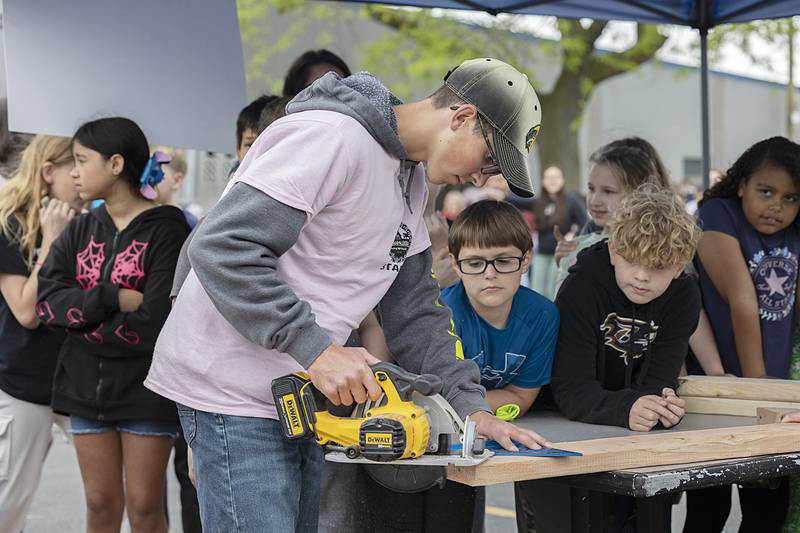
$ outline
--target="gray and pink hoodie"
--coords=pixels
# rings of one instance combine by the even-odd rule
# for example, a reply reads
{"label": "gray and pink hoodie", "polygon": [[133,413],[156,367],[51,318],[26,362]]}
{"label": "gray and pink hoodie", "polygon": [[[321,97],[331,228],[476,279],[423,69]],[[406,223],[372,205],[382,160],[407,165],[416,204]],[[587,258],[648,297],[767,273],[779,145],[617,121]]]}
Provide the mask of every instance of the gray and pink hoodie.
{"label": "gray and pink hoodie", "polygon": [[408,159],[398,134],[393,106],[401,104],[377,79],[363,72],[343,79],[329,72],[287,104],[287,116],[275,122],[260,135],[238,169],[222,198],[199,226],[187,250],[192,269],[185,278],[172,311],[160,335],[146,387],[196,410],[238,416],[277,418],[269,386],[272,379],[310,366],[330,344],[342,345],[370,310],[376,310],[394,360],[407,371],[440,375],[444,384],[444,396],[462,416],[488,409],[476,364],[465,360],[448,311],[438,300],[438,286],[432,274],[430,243],[422,216],[428,195],[424,166]]}
{"label": "gray and pink hoodie", "polygon": [[[173,421],[177,418],[174,404],[144,388],[142,383],[149,369],[156,339],[170,310],[169,293],[179,251],[190,229],[181,210],[170,206],[153,207],[135,217],[124,230],[118,231],[103,205],[72,220],[53,245],[39,274],[37,313],[42,323],[51,328],[67,330],[68,336],[60,352],[54,378],[52,405],[56,410],[92,419],[109,420],[140,419]],[[124,313],[119,310],[118,292],[121,287],[142,292],[145,300],[136,312]]]}

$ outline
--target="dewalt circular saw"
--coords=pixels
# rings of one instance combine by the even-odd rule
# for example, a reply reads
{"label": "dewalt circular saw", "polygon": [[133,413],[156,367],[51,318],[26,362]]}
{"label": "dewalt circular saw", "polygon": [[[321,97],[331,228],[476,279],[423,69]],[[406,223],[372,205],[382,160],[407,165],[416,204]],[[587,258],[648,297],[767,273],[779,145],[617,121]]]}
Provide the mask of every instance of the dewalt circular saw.
{"label": "dewalt circular saw", "polygon": [[326,449],[326,460],[341,463],[362,463],[368,465],[369,474],[387,488],[404,492],[424,490],[444,479],[444,465],[476,466],[494,454],[484,448],[485,440],[477,436],[474,423],[460,418],[441,395],[442,383],[438,376],[413,374],[387,362],[371,366],[376,379],[383,391],[383,397],[375,402],[368,401],[355,407],[350,417],[335,416],[327,410],[325,397],[314,387],[307,372],[298,372],[272,380],[272,391],[284,435],[289,440],[313,438]]}

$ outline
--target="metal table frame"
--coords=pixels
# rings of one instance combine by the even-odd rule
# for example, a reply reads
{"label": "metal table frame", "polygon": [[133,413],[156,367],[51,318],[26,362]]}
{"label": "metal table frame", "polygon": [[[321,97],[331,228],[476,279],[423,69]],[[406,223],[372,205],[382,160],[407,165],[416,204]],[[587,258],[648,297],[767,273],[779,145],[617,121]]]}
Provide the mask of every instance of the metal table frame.
{"label": "metal table frame", "polygon": [[641,533],[669,532],[669,514],[664,511],[674,494],[689,490],[781,477],[800,474],[800,453],[790,453],[701,463],[616,471],[555,478],[549,480],[570,486],[572,522],[572,533],[605,533],[613,531],[609,521],[614,503],[613,495],[622,495],[636,498],[637,510],[637,530]]}
{"label": "metal table frame", "polygon": [[[643,533],[669,533],[669,513],[664,512],[665,507],[675,494],[685,491],[800,474],[800,452],[687,464],[671,465],[548,478],[547,481],[568,486],[571,498],[572,532],[577,533],[618,532],[613,530],[609,518],[613,514],[614,494],[636,498],[638,532]],[[585,424],[568,420],[558,413],[549,411],[533,411],[516,421],[520,426],[546,432],[554,441],[583,440],[575,437],[583,434],[598,438],[614,437],[641,434],[621,428]],[[677,430],[702,429],[706,427],[731,427],[757,424],[756,419],[751,417],[719,417],[693,414],[686,416]],[[566,434],[561,428],[569,428]]]}

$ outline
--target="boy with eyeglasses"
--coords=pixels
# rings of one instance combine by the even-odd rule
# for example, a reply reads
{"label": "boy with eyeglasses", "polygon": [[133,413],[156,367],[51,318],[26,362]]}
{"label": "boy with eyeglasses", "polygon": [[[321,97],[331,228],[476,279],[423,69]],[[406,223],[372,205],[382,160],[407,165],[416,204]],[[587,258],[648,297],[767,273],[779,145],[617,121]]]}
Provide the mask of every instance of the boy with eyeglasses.
{"label": "boy with eyeglasses", "polygon": [[517,405],[521,414],[525,413],[533,404],[542,386],[549,383],[559,324],[559,314],[555,304],[529,288],[520,286],[521,277],[531,266],[532,242],[529,227],[520,212],[509,203],[491,200],[484,200],[471,205],[461,213],[452,226],[448,242],[451,260],[460,282],[442,291],[442,300],[452,311],[456,331],[462,340],[465,358],[473,360],[481,371],[481,383],[487,390],[486,399],[493,412],[505,405]]}
{"label": "boy with eyeglasses", "polygon": [[[473,204],[460,213],[449,230],[448,245],[452,266],[460,281],[442,290],[440,299],[452,312],[454,331],[461,339],[465,361],[472,360],[480,373],[480,383],[486,390],[486,402],[493,412],[506,405],[517,405],[519,415],[529,410],[542,386],[549,383],[559,324],[559,314],[555,304],[532,290],[520,286],[520,278],[531,266],[532,240],[528,225],[518,209],[504,201],[484,200]],[[405,494],[390,491],[367,478],[358,489],[366,505],[364,530],[468,533],[483,530],[484,506],[484,490],[452,482],[417,493]],[[392,514],[384,513],[391,506]]]}

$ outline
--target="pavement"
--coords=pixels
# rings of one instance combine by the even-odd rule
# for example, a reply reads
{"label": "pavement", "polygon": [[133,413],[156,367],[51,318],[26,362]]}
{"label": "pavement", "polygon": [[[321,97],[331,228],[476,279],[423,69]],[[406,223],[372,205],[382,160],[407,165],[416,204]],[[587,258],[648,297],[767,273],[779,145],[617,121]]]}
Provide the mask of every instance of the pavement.
{"label": "pavement", "polygon": [[[82,483],[75,453],[72,446],[59,431],[54,431],[54,442],[45,465],[41,483],[29,512],[25,533],[79,533],[84,531],[84,501]],[[487,494],[486,533],[512,533],[516,531],[513,490],[513,484],[502,484],[488,487]],[[170,461],[168,480],[168,506],[171,519],[169,533],[181,533],[179,501],[179,490]],[[685,513],[684,502],[673,507],[673,532],[677,533],[681,531]],[[740,518],[738,511],[738,501],[734,495],[734,511],[726,524],[725,533],[732,533],[738,530]],[[121,531],[127,533],[131,530],[125,522]]]}

